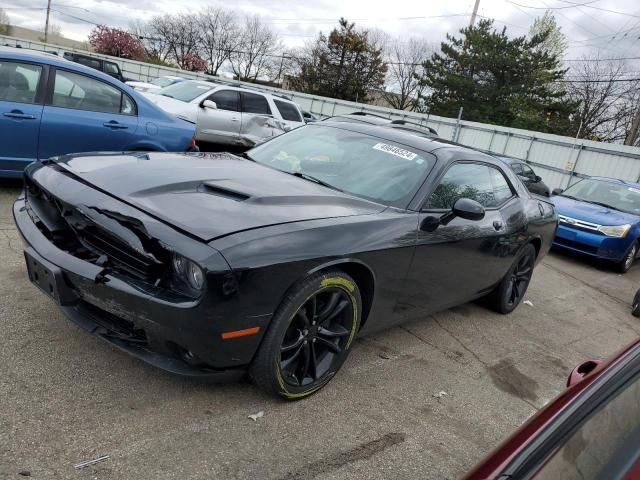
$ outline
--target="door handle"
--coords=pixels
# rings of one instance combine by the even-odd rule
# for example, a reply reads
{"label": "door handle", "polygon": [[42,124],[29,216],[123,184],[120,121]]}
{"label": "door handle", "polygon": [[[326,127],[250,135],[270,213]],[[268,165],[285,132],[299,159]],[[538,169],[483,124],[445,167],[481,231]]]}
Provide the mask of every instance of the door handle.
{"label": "door handle", "polygon": [[233,117],[232,119],[231,117],[231,122],[237,122],[240,120],[237,118]]}
{"label": "door handle", "polygon": [[26,114],[20,111],[13,111],[4,113],[3,112],[3,116],[16,119],[20,119],[31,120],[36,119],[36,117],[32,115]]}
{"label": "door handle", "polygon": [[501,230],[503,227],[503,223],[500,221],[497,220],[493,222],[493,228],[497,231]]}
{"label": "door handle", "polygon": [[104,122],[102,126],[113,129],[128,129],[128,125],[122,124],[119,123],[114,121],[109,121],[111,122]]}

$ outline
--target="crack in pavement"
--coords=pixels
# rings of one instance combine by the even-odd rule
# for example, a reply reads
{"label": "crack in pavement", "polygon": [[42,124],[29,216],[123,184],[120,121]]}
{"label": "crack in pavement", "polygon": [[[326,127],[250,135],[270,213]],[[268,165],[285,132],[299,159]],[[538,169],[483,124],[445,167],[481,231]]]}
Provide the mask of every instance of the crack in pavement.
{"label": "crack in pavement", "polygon": [[489,364],[483,360],[470,348],[448,329],[443,326],[438,319],[434,316],[430,316],[440,328],[450,335],[458,344],[474,358],[480,363],[487,368],[489,367]]}
{"label": "crack in pavement", "polygon": [[406,437],[405,433],[388,433],[372,441],[363,443],[351,449],[345,450],[308,464],[295,471],[289,473],[280,479],[282,480],[305,479],[312,479],[322,474],[328,473],[339,469],[348,464],[362,460],[366,460],[387,449],[405,441]]}

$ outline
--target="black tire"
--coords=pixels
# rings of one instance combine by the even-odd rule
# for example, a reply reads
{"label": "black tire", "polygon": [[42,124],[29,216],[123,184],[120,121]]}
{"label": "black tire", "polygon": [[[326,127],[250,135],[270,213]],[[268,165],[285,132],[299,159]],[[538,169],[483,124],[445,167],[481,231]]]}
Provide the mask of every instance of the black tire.
{"label": "black tire", "polygon": [[627,251],[622,261],[616,264],[616,270],[621,273],[627,273],[632,266],[635,260],[638,253],[638,242],[634,241]]}
{"label": "black tire", "polygon": [[362,308],[360,292],[356,283],[349,275],[337,270],[312,274],[292,288],[286,295],[272,318],[267,332],[249,369],[249,376],[255,384],[267,392],[288,400],[302,399],[320,390],[333,378],[346,359],[360,325]]}
{"label": "black tire", "polygon": [[633,300],[632,307],[632,312],[631,310],[632,315],[636,317],[640,317],[640,288],[636,293]]}
{"label": "black tire", "polygon": [[505,314],[511,313],[520,303],[523,299],[531,279],[535,263],[536,253],[535,247],[530,244],[526,244],[517,254],[512,265],[507,273],[495,289],[487,296],[487,303],[489,307],[500,313]]}

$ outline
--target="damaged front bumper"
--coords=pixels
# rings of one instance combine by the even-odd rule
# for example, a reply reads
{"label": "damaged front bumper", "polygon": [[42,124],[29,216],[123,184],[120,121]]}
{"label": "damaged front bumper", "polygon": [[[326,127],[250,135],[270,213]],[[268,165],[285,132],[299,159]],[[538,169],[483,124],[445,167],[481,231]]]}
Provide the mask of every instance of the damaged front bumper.
{"label": "damaged front bumper", "polygon": [[[183,238],[170,227],[146,218],[145,214],[123,204],[116,206],[117,200],[84,186],[84,197],[90,199],[92,204],[105,206],[133,218],[137,218],[165,240],[181,244],[182,252],[201,263],[206,272],[206,289],[199,298],[191,298],[156,283],[150,283],[135,277],[123,270],[111,269],[108,259],[90,260],[55,242],[30,210],[26,192],[15,202],[13,210],[14,220],[25,244],[25,258],[30,280],[56,302],[67,317],[81,327],[118,348],[148,363],[175,374],[210,377],[223,381],[235,379],[242,376],[256,351],[270,315],[257,315],[241,303],[238,297],[233,274],[220,254],[209,246],[188,238]],[[224,331],[260,326],[260,334],[231,341],[221,338]],[[55,178],[60,188],[52,188],[56,194],[79,192],[78,188],[66,188],[63,184],[72,179]]]}

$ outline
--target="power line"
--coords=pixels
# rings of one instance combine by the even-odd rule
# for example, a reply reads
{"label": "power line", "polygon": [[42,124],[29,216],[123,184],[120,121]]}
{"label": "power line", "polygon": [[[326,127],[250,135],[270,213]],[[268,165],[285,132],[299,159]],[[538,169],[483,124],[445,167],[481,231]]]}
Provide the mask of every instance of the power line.
{"label": "power line", "polygon": [[635,14],[631,14],[627,12],[623,12],[604,8],[591,5],[590,4],[578,5],[573,2],[572,2],[565,0],[560,0],[564,2],[572,4],[576,6],[581,6],[611,13],[613,13],[630,17],[639,18],[640,18],[640,15]]}
{"label": "power line", "polygon": [[[558,7],[549,7],[547,6],[543,7],[539,7],[521,4],[511,0],[506,0],[507,2],[520,7],[539,10],[557,10],[573,8],[583,6],[589,6],[589,4],[594,3],[599,0],[592,0],[588,2],[580,4],[573,4],[568,6]],[[571,3],[570,1],[566,3]]]}

